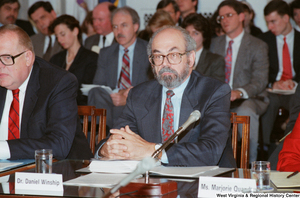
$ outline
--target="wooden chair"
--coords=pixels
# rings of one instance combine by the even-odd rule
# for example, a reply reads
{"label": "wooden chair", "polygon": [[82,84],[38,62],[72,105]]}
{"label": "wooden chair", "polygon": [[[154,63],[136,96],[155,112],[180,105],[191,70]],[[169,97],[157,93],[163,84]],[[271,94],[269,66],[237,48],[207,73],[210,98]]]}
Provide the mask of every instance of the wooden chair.
{"label": "wooden chair", "polygon": [[[95,106],[78,106],[78,115],[83,116],[83,132],[88,139],[88,133],[90,128],[90,140],[89,139],[91,151],[94,155],[95,149],[95,144],[98,144],[102,139],[106,137],[106,109],[96,109]],[[95,140],[96,138],[97,116],[99,116],[99,123],[97,143]],[[89,117],[91,118],[89,123]],[[89,126],[90,123],[90,127]]]}
{"label": "wooden chair", "polygon": [[245,169],[247,169],[249,165],[249,145],[250,137],[249,139],[250,133],[250,116],[239,116],[235,113],[232,112],[231,114],[232,132],[232,145],[234,157],[237,161],[237,155],[238,145],[237,147],[238,141],[238,124],[243,124],[242,129],[241,147],[240,166],[238,167]]}

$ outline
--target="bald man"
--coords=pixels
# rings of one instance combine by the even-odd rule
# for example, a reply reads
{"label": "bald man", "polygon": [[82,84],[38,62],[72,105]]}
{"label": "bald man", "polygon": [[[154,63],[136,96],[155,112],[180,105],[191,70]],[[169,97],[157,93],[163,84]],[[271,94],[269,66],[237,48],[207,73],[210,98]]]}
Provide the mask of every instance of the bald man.
{"label": "bald man", "polygon": [[95,49],[94,45],[99,50],[97,51],[98,53],[100,48],[106,47],[111,45],[114,39],[114,35],[112,31],[111,18],[111,14],[116,8],[112,3],[108,2],[104,2],[99,4],[94,8],[93,13],[93,26],[97,34],[91,36],[86,39],[84,46],[88,49],[92,50],[93,46]]}

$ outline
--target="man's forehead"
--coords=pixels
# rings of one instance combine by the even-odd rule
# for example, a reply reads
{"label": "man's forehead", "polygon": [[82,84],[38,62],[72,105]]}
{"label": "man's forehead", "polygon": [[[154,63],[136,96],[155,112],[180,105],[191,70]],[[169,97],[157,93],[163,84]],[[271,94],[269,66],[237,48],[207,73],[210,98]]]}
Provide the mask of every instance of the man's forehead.
{"label": "man's forehead", "polygon": [[160,32],[154,37],[152,47],[153,48],[152,51],[164,51],[168,52],[180,50],[184,50],[185,48],[185,41],[182,34],[179,30],[171,29],[166,29],[161,32]]}

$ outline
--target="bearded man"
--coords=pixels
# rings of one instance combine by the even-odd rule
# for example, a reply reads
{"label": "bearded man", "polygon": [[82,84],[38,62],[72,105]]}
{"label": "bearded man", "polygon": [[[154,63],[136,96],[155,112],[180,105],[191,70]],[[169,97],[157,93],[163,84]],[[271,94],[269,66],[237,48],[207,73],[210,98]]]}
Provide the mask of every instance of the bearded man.
{"label": "bearded man", "polygon": [[178,138],[177,143],[173,143],[166,148],[159,156],[162,163],[173,166],[201,166],[218,165],[222,167],[237,167],[233,157],[230,139],[230,87],[226,84],[222,82],[202,75],[193,69],[195,58],[195,41],[189,36],[188,32],[180,27],[167,26],[155,32],[149,43],[147,51],[154,75],[156,80],[149,81],[136,86],[129,91],[125,108],[123,112],[110,132],[110,136],[98,145],[99,149],[95,157],[106,157],[112,159],[141,159],[147,156],[151,156],[154,151],[174,133],[174,129],[176,129],[187,120],[191,112],[198,109],[201,113],[201,119],[188,127]]}

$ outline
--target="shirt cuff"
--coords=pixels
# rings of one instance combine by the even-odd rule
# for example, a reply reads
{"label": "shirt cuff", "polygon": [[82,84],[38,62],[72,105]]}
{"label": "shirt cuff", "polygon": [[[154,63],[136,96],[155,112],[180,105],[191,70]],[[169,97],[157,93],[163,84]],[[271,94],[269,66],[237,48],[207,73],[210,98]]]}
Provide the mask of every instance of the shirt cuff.
{"label": "shirt cuff", "polygon": [[246,91],[242,88],[238,88],[237,90],[241,91],[243,93],[243,97],[241,98],[245,99],[248,99],[249,97]]}
{"label": "shirt cuff", "polygon": [[[162,156],[160,160],[162,163],[167,164],[168,164],[168,159],[167,155],[165,151],[165,150],[166,149],[162,150]],[[157,151],[158,147],[159,149],[162,144],[156,144],[155,147],[155,151],[156,149]]]}
{"label": "shirt cuff", "polygon": [[0,140],[0,159],[9,159],[11,156],[9,146],[7,142],[7,141],[2,140],[1,142]]}

